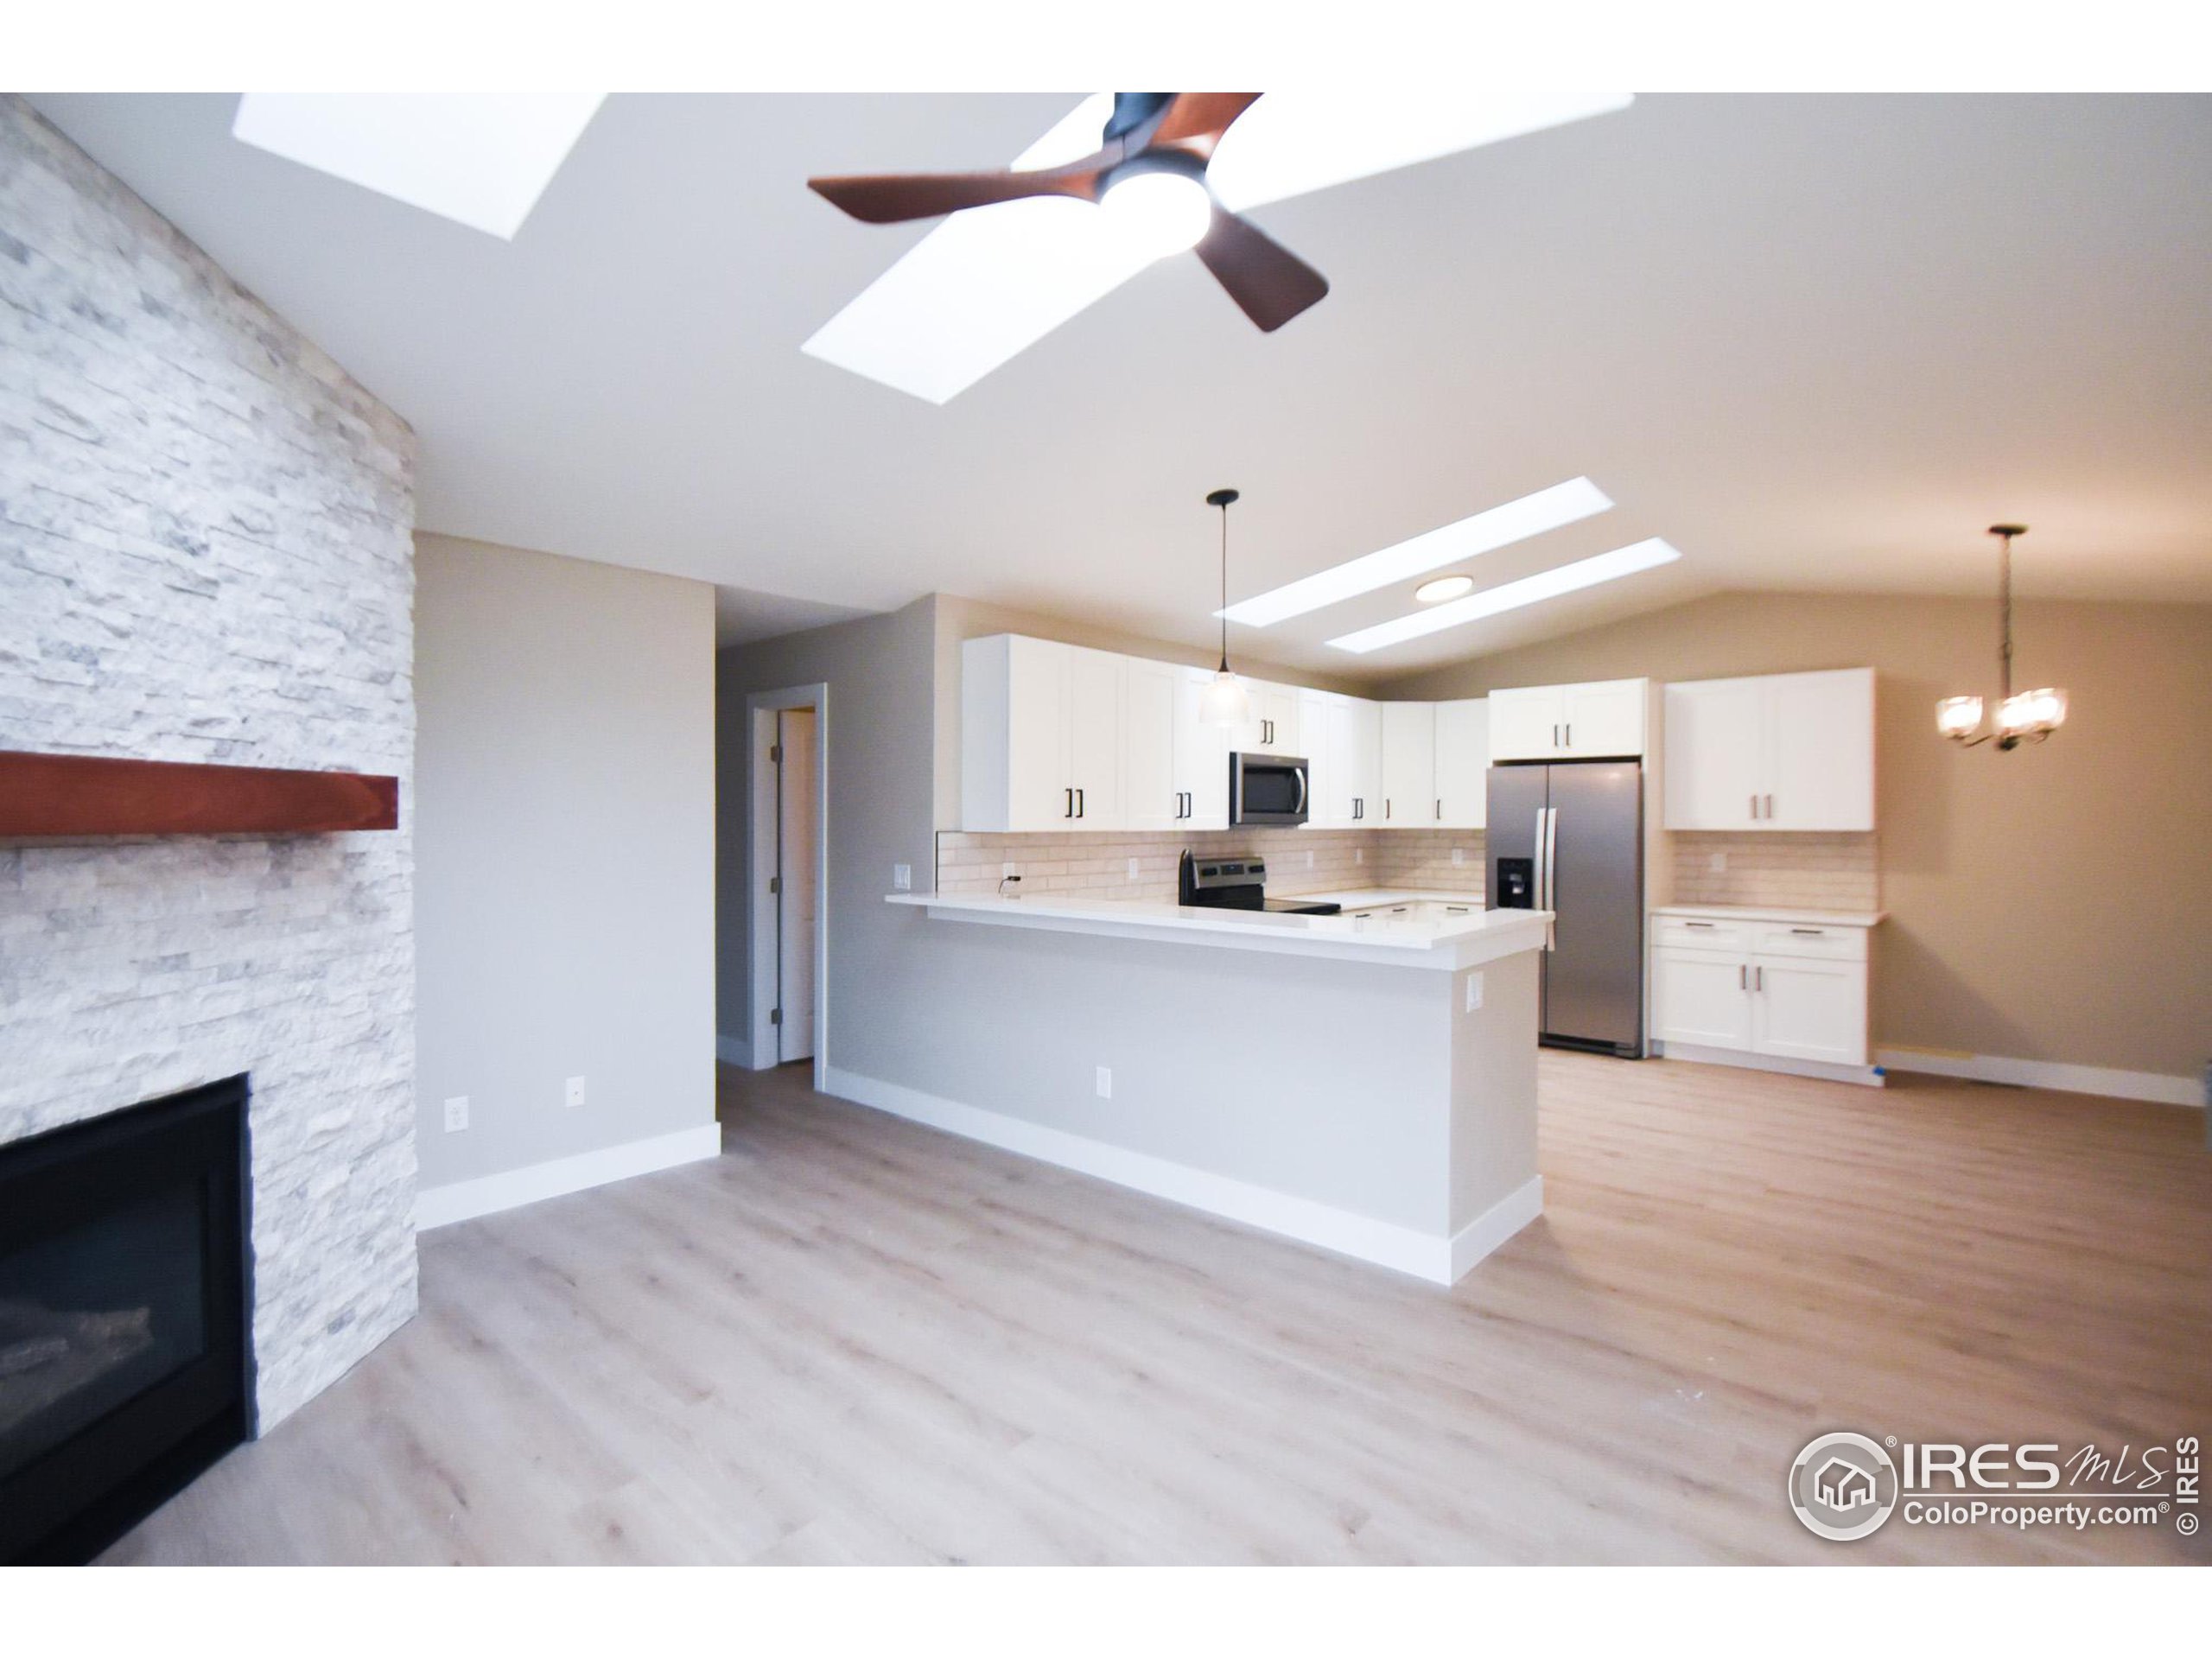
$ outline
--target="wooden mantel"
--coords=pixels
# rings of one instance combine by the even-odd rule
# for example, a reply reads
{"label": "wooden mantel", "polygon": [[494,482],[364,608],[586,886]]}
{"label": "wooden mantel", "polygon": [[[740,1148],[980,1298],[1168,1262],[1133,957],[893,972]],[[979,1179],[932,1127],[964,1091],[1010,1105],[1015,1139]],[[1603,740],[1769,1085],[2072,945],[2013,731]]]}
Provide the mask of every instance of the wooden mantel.
{"label": "wooden mantel", "polygon": [[151,761],[78,755],[0,751],[0,837],[234,834],[282,836],[397,829],[398,787],[396,777],[345,772]]}

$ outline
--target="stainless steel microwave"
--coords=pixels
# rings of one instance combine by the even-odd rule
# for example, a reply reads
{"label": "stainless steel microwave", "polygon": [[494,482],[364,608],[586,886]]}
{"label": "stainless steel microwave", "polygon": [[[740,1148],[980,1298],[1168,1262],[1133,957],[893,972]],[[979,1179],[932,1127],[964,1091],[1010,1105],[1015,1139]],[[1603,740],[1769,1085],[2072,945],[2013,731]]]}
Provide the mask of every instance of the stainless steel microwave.
{"label": "stainless steel microwave", "polygon": [[1229,823],[1233,826],[1299,826],[1307,823],[1310,787],[1309,762],[1302,758],[1242,752],[1230,754]]}

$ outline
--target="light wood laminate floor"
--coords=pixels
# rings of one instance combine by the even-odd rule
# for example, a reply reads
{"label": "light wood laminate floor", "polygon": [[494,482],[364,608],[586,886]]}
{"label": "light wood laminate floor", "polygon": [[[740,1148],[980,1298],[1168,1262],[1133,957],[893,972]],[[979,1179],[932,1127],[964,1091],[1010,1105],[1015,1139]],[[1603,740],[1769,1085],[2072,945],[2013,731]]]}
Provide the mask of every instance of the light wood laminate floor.
{"label": "light wood laminate floor", "polygon": [[2007,1532],[1889,1525],[1861,1544],[1823,1544],[1798,1527],[1783,1497],[1787,1466],[1813,1433],[1843,1426],[1906,1439],[2154,1442],[2212,1430],[2212,1161],[2191,1111],[1909,1077],[1885,1092],[1719,1068],[1545,1054],[1541,1071],[1546,1216],[1448,1292],[812,1094],[801,1069],[726,1076],[722,1158],[425,1235],[421,1316],[322,1397],[223,1463],[111,1551],[115,1561],[1269,1562],[2197,1560],[2205,1542],[2155,1531]]}

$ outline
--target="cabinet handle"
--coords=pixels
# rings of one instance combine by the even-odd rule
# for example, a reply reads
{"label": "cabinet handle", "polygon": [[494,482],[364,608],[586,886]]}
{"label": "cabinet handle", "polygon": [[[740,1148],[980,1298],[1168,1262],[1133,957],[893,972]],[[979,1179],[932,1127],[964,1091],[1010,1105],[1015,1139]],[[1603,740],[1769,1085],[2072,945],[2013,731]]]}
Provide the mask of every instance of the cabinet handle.
{"label": "cabinet handle", "polygon": [[1763,993],[1764,986],[1764,971],[1763,965],[1756,965],[1753,969],[1753,990]]}
{"label": "cabinet handle", "polygon": [[1571,748],[1573,747],[1572,741],[1572,728],[1571,721],[1566,723],[1564,727],[1565,737],[1565,747]]}
{"label": "cabinet handle", "polygon": [[1708,930],[1717,925],[1710,922],[1692,920],[1683,924],[1686,927],[1693,929]]}
{"label": "cabinet handle", "polygon": [[1813,937],[1825,937],[1825,929],[1814,927],[1793,927],[1790,931],[1794,935]]}
{"label": "cabinet handle", "polygon": [[1750,988],[1748,982],[1748,966],[1739,963],[1739,990],[1746,990]]}
{"label": "cabinet handle", "polygon": [[1759,817],[1759,798],[1757,793],[1752,793],[1749,798],[1749,817],[1755,820]]}
{"label": "cabinet handle", "polygon": [[1386,820],[1390,819],[1393,815],[1391,798],[1386,798],[1385,804],[1385,815]]}
{"label": "cabinet handle", "polygon": [[1764,817],[1770,822],[1774,817],[1774,798],[1770,792],[1764,797]]}
{"label": "cabinet handle", "polygon": [[1084,815],[1084,791],[1079,787],[1075,790],[1076,804],[1075,816],[1079,818]]}
{"label": "cabinet handle", "polygon": [[1552,745],[1554,748],[1560,747],[1560,728],[1558,723],[1554,723],[1551,728],[1552,738]]}
{"label": "cabinet handle", "polygon": [[1072,818],[1075,815],[1075,790],[1071,786],[1065,790],[1065,804],[1064,810],[1064,818]]}

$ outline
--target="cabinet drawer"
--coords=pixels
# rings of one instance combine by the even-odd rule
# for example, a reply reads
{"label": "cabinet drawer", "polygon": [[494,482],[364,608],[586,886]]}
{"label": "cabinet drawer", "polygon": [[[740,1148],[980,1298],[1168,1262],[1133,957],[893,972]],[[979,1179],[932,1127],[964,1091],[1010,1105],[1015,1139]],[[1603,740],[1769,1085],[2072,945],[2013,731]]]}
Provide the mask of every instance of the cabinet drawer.
{"label": "cabinet drawer", "polygon": [[1865,961],[1867,956],[1867,931],[1864,928],[1823,925],[1762,923],[1754,925],[1751,949],[1755,954],[1853,961]]}
{"label": "cabinet drawer", "polygon": [[1669,917],[1656,918],[1650,937],[1655,946],[1744,952],[1751,949],[1752,928],[1743,922]]}

